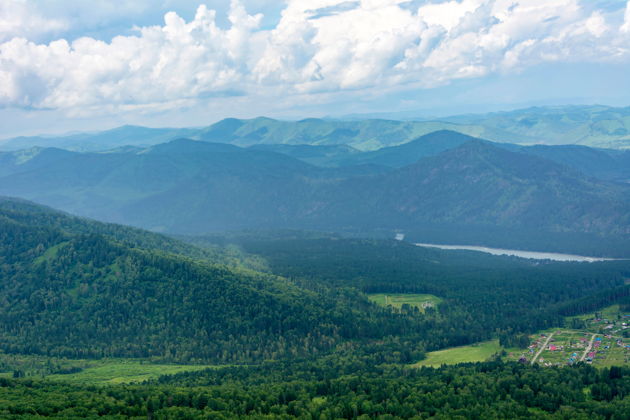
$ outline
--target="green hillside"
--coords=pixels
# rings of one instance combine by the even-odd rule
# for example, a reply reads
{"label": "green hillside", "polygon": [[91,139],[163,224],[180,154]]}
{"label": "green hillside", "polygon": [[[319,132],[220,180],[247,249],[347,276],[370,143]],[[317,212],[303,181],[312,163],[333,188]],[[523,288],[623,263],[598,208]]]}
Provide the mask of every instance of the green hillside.
{"label": "green hillside", "polygon": [[[566,317],[613,304],[630,305],[630,262],[562,263],[422,248],[401,241],[345,238],[317,233],[287,231],[190,238],[194,246],[141,230],[81,219],[21,200],[2,198],[0,202],[0,379],[0,418],[262,418],[390,416],[404,419],[420,413],[424,416],[518,418],[575,418],[595,416],[603,410],[618,419],[627,411],[628,367],[616,366],[600,370],[584,365],[546,369],[501,360],[500,347],[512,347],[534,332],[562,325]],[[266,273],[220,264],[226,256],[236,258],[219,243],[240,249],[240,257],[264,262]],[[397,297],[395,308],[384,307],[368,299],[375,294]],[[424,365],[489,360],[484,363],[468,363],[434,369]],[[432,301],[432,307],[417,307],[422,299]]]}
{"label": "green hillside", "polygon": [[150,233],[78,219],[22,201],[3,198],[0,202],[0,293],[3,303],[0,309],[0,350],[9,353],[28,353],[77,358],[104,357],[151,357],[166,361],[194,362],[205,361],[229,362],[279,358],[329,350],[338,340],[377,335],[382,331],[405,327],[407,321],[399,320],[397,328],[385,311],[368,312],[369,303],[357,295],[350,294],[326,299],[316,292],[306,290],[274,275],[220,265],[221,254],[211,253],[218,261],[210,262],[205,251],[191,252],[189,246]]}

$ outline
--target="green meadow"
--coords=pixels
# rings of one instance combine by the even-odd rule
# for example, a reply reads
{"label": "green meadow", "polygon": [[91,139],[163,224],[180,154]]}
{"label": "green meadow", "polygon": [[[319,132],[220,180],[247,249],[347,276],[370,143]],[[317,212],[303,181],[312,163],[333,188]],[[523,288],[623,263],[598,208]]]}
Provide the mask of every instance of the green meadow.
{"label": "green meadow", "polygon": [[497,340],[492,340],[471,345],[451,348],[427,353],[427,358],[413,365],[416,367],[426,366],[433,367],[438,367],[444,364],[454,364],[470,362],[477,362],[486,361],[495,354],[501,352],[503,349]]}
{"label": "green meadow", "polygon": [[162,375],[173,374],[177,373],[203,370],[212,367],[208,365],[184,365],[162,364],[154,364],[146,362],[130,360],[111,360],[100,363],[95,366],[84,369],[80,372],[69,374],[54,374],[46,377],[51,380],[60,380],[74,383],[89,384],[110,384],[142,382],[146,380],[157,378]]}
{"label": "green meadow", "polygon": [[[184,372],[197,371],[215,367],[210,365],[183,365],[163,363],[155,363],[148,360],[130,359],[108,359],[94,360],[50,359],[43,356],[12,356],[0,354],[0,377],[12,377],[15,371],[21,371],[25,377],[44,377],[50,380],[56,380],[80,384],[106,384],[135,383],[157,378],[162,375],[174,374]],[[49,373],[53,370],[58,372],[63,370],[70,373]]]}

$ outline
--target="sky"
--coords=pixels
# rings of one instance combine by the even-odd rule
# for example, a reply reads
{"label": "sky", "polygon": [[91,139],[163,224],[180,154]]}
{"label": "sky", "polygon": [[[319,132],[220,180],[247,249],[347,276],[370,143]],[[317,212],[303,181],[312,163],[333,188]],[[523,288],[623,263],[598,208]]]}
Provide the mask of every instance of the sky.
{"label": "sky", "polygon": [[129,2],[98,0],[0,0],[0,138],[22,135],[97,130],[127,124],[154,126],[204,126],[226,117],[248,118],[262,115],[279,118],[332,117],[373,113],[402,113],[432,116],[514,109],[534,105],[587,104],[630,106],[630,1],[622,0],[229,0],[136,0]]}

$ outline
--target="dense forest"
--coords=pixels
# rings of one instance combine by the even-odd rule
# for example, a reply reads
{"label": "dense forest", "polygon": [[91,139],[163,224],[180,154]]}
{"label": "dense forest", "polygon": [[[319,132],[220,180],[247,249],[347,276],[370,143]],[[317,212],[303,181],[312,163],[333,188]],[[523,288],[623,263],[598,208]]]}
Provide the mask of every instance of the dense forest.
{"label": "dense forest", "polygon": [[371,367],[358,361],[342,363],[324,360],[289,364],[267,364],[259,368],[241,367],[214,369],[193,374],[180,374],[142,385],[110,386],[81,386],[64,383],[27,380],[0,379],[0,417],[16,419],[54,417],[58,418],[217,419],[237,418],[366,419],[370,418],[393,419],[504,419],[625,420],[630,412],[630,368],[616,367],[599,370],[587,365],[547,369],[500,361],[445,367],[416,369],[393,367]]}
{"label": "dense forest", "polygon": [[[527,346],[527,333],[564,324],[565,317],[617,303],[630,308],[630,262],[560,263],[422,248],[401,241],[349,238],[320,233],[286,232],[264,234],[248,232],[220,237],[172,238],[135,229],[78,218],[24,201],[0,199],[0,350],[10,374],[10,361],[26,357],[24,365],[49,358],[45,368],[33,370],[14,368],[12,378],[0,374],[0,417],[13,418],[221,418],[473,418],[624,419],[630,406],[630,375],[627,367],[599,369],[586,365],[547,369],[504,361],[498,352],[491,362],[438,368],[413,368],[429,351],[493,339],[508,347]],[[222,364],[212,369],[160,377],[143,384],[98,386],[38,378],[39,373],[63,375],[79,372],[86,360],[121,357],[189,364]],[[421,310],[413,306],[383,307],[368,300],[369,293],[420,293],[438,296],[440,304]],[[68,359],[85,359],[79,365]]]}
{"label": "dense forest", "polygon": [[[155,234],[79,219],[25,202],[4,199],[0,207],[1,280],[0,285],[0,349],[9,353],[27,353],[77,358],[108,357],[148,357],[177,362],[248,362],[338,351],[339,346],[353,346],[360,352],[374,352],[374,362],[412,362],[428,351],[501,337],[504,341],[518,335],[561,324],[570,305],[578,306],[583,298],[626,288],[624,281],[630,274],[630,263],[618,261],[593,264],[545,263],[425,249],[401,242],[324,237],[319,239],[248,239],[239,252],[227,253],[216,246],[196,247]],[[422,312],[412,306],[395,311],[369,302],[365,293],[430,293],[443,299],[440,305]],[[247,267],[249,260],[266,271],[257,271]],[[615,291],[613,300],[621,296]]]}
{"label": "dense forest", "polygon": [[365,293],[427,293],[446,298],[436,312],[423,319],[430,323],[430,337],[424,339],[428,350],[485,340],[498,335],[508,336],[563,324],[563,315],[582,313],[616,302],[630,293],[630,286],[625,285],[625,281],[630,275],[630,263],[626,261],[613,261],[591,264],[525,260],[517,258],[506,258],[471,252],[448,252],[414,246],[404,242],[333,238],[266,238],[244,236],[235,239],[246,251],[264,257],[271,270],[288,278],[307,288],[316,289],[326,286],[335,288],[346,287],[356,288]]}
{"label": "dense forest", "polygon": [[[158,235],[137,238],[123,229],[71,217],[26,203],[4,200],[0,220],[1,269],[0,349],[12,353],[29,353],[71,357],[102,357],[106,356],[153,357],[184,362],[207,360],[229,362],[285,357],[330,349],[342,339],[365,338],[383,338],[385,330],[400,333],[419,329],[413,314],[403,315],[376,308],[355,291],[338,293],[310,292],[276,275],[252,271],[243,267],[233,268],[152,248],[152,244],[182,252],[189,250],[186,244],[176,245]],[[133,241],[144,246],[131,247]]]}

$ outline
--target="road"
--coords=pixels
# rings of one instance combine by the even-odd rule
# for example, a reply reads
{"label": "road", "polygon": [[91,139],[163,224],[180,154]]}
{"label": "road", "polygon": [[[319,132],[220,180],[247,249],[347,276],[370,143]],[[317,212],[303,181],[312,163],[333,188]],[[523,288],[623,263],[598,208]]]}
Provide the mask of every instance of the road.
{"label": "road", "polygon": [[540,348],[531,361],[532,366],[533,365],[538,357],[547,346],[549,342],[554,334],[555,333],[551,333],[547,338],[545,342]]}
{"label": "road", "polygon": [[580,361],[584,361],[588,353],[591,349],[594,341],[597,334],[593,334],[591,338],[589,343],[580,359]]}

